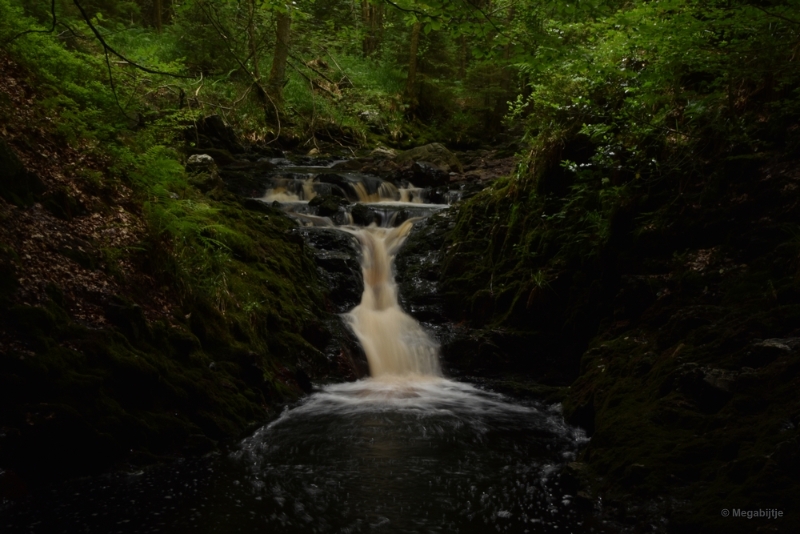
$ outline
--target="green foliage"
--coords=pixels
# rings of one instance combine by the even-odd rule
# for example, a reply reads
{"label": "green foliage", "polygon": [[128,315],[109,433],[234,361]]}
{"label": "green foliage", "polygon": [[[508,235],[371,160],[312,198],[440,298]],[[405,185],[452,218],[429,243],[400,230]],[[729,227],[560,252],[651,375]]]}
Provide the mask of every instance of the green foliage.
{"label": "green foliage", "polygon": [[[259,353],[284,358],[303,353],[318,355],[318,350],[291,333],[318,318],[311,310],[324,310],[313,264],[285,235],[293,223],[275,211],[271,216],[245,211],[234,196],[218,188],[205,194],[192,186],[182,163],[183,156],[174,147],[182,145],[185,128],[242,89],[224,76],[207,82],[172,78],[145,72],[114,59],[109,65],[96,40],[66,34],[65,43],[48,33],[31,33],[7,44],[15,59],[27,68],[40,94],[44,94],[41,110],[65,141],[91,156],[109,162],[104,172],[80,168],[69,171],[95,192],[121,182],[132,189],[140,205],[149,233],[144,241],[123,250],[103,250],[104,256],[112,265],[123,261],[146,265],[147,271],[171,291],[190,316],[195,313],[198,333],[209,336],[202,341],[228,347],[244,342]],[[177,37],[168,31],[160,35],[110,16],[98,16],[95,21],[111,45],[152,70],[175,72],[184,68],[181,58],[175,54]],[[0,40],[37,25],[35,21],[25,16],[14,0],[0,0]],[[197,99],[204,87],[209,94],[204,102]],[[219,9],[235,9],[234,3],[224,3]],[[78,27],[78,23],[59,11],[59,15]],[[193,103],[187,94],[196,95]]]}

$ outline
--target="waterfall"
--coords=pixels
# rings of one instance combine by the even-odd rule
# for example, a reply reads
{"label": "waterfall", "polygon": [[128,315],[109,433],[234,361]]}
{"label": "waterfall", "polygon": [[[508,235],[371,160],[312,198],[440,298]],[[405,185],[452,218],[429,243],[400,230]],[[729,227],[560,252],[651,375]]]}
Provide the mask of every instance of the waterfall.
{"label": "waterfall", "polygon": [[360,242],[362,249],[361,261],[364,281],[364,289],[361,302],[346,316],[366,354],[372,376],[378,378],[405,376],[441,376],[438,358],[438,345],[413,318],[402,311],[397,299],[397,287],[394,280],[393,263],[396,254],[413,226],[413,220],[408,220],[396,228],[369,227],[351,230]]}
{"label": "waterfall", "polygon": [[[400,186],[373,176],[355,173],[325,174],[324,182],[319,180],[319,173],[330,169],[326,167],[286,167],[278,175],[271,178],[271,186],[260,199],[265,202],[277,201],[286,205],[284,209],[303,226],[335,227],[356,237],[361,245],[361,263],[364,285],[361,302],[344,316],[365,351],[373,378],[401,377],[414,379],[420,377],[441,377],[437,342],[410,316],[403,311],[398,302],[393,266],[395,256],[411,230],[416,215],[426,216],[446,205],[425,204],[430,191],[405,182]],[[378,221],[381,226],[371,225],[364,227],[353,226],[354,218],[350,209],[320,217],[316,208],[307,202],[317,197],[333,194],[334,188],[337,194],[343,194],[353,207],[355,203],[370,205],[368,219]],[[408,219],[397,227],[391,227],[402,219]]]}

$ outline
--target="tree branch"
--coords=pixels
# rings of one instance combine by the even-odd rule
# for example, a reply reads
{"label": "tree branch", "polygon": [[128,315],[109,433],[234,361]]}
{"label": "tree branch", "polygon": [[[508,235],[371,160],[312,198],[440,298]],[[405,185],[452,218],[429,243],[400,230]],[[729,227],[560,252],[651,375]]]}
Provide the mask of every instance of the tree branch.
{"label": "tree branch", "polygon": [[414,15],[422,15],[427,16],[428,14],[424,12],[413,9],[408,8],[404,8],[400,6],[394,2],[390,0],[382,0],[385,2],[399,10],[404,12],[416,14]]}

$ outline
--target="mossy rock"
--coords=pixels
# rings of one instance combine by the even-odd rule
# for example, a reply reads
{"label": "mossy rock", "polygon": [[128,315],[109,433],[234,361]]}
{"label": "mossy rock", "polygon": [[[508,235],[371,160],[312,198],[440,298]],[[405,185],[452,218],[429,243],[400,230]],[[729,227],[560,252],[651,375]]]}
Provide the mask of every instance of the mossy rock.
{"label": "mossy rock", "polygon": [[314,197],[309,203],[309,206],[317,209],[317,215],[324,217],[330,217],[335,215],[341,211],[343,207],[348,205],[347,199],[338,196],[330,195],[322,195]]}
{"label": "mossy rock", "polygon": [[399,164],[403,164],[417,161],[426,162],[432,164],[441,170],[447,172],[463,172],[463,168],[460,162],[456,156],[440,143],[431,143],[425,145],[416,147],[402,152],[396,156],[394,161]]}

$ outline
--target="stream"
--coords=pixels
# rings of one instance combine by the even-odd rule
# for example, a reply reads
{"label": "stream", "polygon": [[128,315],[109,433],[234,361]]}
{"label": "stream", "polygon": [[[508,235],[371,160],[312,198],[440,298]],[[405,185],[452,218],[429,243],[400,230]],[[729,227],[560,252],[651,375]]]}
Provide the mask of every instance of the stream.
{"label": "stream", "polygon": [[[559,407],[509,397],[444,377],[438,361],[438,341],[400,307],[393,269],[393,259],[416,220],[447,208],[459,191],[434,191],[354,173],[331,173],[329,167],[283,167],[271,173],[262,201],[282,206],[302,226],[320,227],[324,231],[346,233],[358,242],[364,285],[360,303],[343,316],[366,353],[372,377],[354,382],[321,386],[246,439],[222,452],[136,471],[68,481],[39,491],[24,501],[0,506],[0,529],[4,532],[209,532],[258,532],[317,533],[396,532],[521,533],[593,531],[578,510],[574,486],[561,473],[586,439],[582,431],[565,425]],[[312,201],[319,195],[342,200],[322,214]]]}

